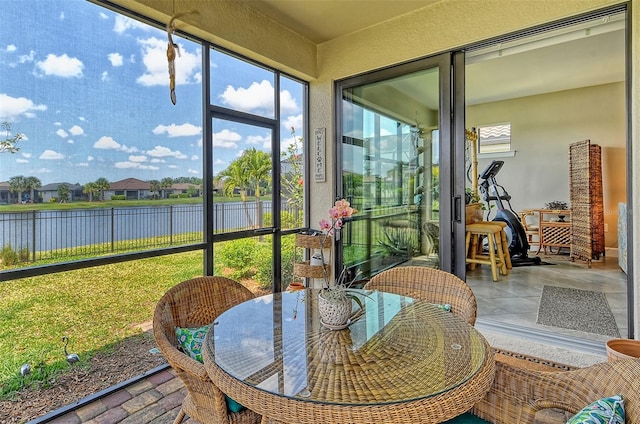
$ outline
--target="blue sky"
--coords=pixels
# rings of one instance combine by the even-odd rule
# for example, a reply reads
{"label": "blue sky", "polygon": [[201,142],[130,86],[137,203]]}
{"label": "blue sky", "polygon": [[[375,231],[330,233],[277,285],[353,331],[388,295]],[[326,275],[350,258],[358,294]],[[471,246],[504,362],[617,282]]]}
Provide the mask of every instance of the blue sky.
{"label": "blue sky", "polygon": [[[111,182],[130,177],[148,180],[169,177],[202,177],[202,88],[201,45],[174,35],[180,53],[175,62],[177,105],[170,103],[166,53],[167,31],[151,27],[85,1],[77,0],[39,0],[31,1],[3,0],[0,19],[0,122],[10,122],[13,132],[25,135],[18,154],[0,154],[0,182],[17,175],[36,176],[44,184],[62,182],[83,184],[105,176]],[[273,74],[216,52],[211,52],[212,103],[265,116],[273,116]],[[269,133],[262,129],[218,121],[214,122],[214,173],[221,171],[245,149],[253,147],[270,152]],[[282,143],[291,142],[290,128],[294,126],[302,137],[302,89],[298,83],[284,79],[281,89]]]}

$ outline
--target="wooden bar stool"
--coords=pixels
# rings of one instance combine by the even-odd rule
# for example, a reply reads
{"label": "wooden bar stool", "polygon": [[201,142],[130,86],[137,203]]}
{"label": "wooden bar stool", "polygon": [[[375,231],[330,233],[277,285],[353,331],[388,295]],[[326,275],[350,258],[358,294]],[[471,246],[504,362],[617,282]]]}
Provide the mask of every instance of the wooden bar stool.
{"label": "wooden bar stool", "polygon": [[507,227],[507,223],[502,221],[491,221],[490,224],[498,225],[502,228],[500,240],[501,239],[503,258],[505,262],[507,269],[512,269],[512,265],[507,238],[506,232],[503,230]]}
{"label": "wooden bar stool", "polygon": [[[467,254],[466,263],[469,263],[473,269],[476,264],[483,264],[490,265],[492,273],[493,281],[498,281],[498,268],[502,275],[507,275],[508,271],[503,250],[502,232],[502,225],[497,225],[493,222],[481,222],[472,224],[466,225],[466,250]],[[480,245],[481,237],[487,237],[488,255],[477,253]]]}

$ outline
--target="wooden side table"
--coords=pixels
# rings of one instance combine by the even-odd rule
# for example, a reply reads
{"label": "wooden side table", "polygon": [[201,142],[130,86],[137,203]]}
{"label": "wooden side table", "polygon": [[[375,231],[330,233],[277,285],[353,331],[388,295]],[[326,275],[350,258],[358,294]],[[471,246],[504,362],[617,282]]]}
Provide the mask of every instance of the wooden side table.
{"label": "wooden side table", "polygon": [[571,214],[570,210],[557,210],[541,209],[537,211],[539,218],[539,238],[540,242],[537,254],[542,250],[547,254],[547,246],[550,250],[550,253],[553,253],[552,247],[558,247],[558,254],[561,248],[571,248],[571,225],[570,218]]}

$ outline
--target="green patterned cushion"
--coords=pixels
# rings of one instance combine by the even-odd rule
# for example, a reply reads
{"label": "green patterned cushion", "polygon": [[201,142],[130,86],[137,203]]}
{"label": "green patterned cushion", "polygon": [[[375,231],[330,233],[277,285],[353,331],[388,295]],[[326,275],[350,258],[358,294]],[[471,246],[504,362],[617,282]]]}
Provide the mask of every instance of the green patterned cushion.
{"label": "green patterned cushion", "polygon": [[[199,362],[203,362],[202,353],[202,349],[206,333],[211,325],[205,325],[205,326],[194,328],[186,328],[176,327],[175,330],[178,341],[183,352]],[[239,412],[246,408],[225,394],[225,398],[228,410],[232,412]]]}
{"label": "green patterned cushion", "polygon": [[567,421],[567,424],[624,424],[625,420],[625,414],[622,396],[618,395],[598,400],[588,405]]}
{"label": "green patterned cushion", "polygon": [[211,325],[205,325],[205,326],[194,328],[186,328],[176,327],[175,330],[178,342],[183,352],[199,362],[203,362],[202,353],[201,351],[203,346],[205,335]]}
{"label": "green patterned cushion", "polygon": [[445,422],[444,424],[489,424],[489,422],[482,419],[471,414],[467,412],[457,417]]}

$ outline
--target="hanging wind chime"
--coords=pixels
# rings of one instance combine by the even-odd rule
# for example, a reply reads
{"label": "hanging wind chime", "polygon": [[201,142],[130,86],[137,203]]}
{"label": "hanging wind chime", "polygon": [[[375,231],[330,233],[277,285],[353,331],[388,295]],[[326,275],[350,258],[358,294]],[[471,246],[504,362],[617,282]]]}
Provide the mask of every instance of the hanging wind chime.
{"label": "hanging wind chime", "polygon": [[176,103],[175,82],[176,78],[175,63],[176,55],[180,56],[179,45],[173,41],[173,34],[175,30],[174,20],[187,14],[198,13],[194,11],[190,11],[188,12],[174,14],[169,21],[166,28],[167,32],[168,42],[166,56],[167,54],[169,76],[170,98],[173,105],[177,104]]}

